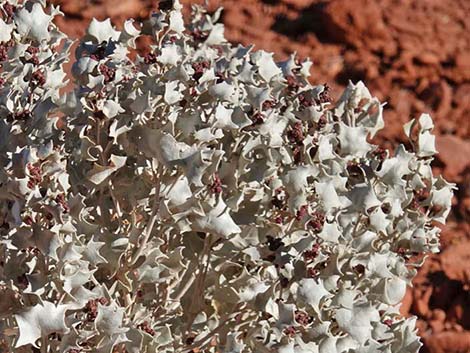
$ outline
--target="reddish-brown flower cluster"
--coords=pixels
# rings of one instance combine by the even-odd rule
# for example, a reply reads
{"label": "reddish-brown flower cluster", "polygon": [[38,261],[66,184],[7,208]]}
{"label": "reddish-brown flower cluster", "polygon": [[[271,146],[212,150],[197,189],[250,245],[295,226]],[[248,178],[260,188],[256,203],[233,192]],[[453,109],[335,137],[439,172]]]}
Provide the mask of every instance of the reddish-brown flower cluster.
{"label": "reddish-brown flower cluster", "polygon": [[281,210],[285,209],[285,199],[281,194],[284,188],[280,187],[275,190],[275,194],[271,201],[271,204],[276,208]]}
{"label": "reddish-brown flower cluster", "polygon": [[34,219],[30,216],[28,215],[24,217],[23,220],[24,223],[31,226],[34,222]]}
{"label": "reddish-brown flower cluster", "polygon": [[252,125],[255,126],[255,125],[259,125],[263,124],[264,120],[264,115],[260,112],[259,111],[255,113],[251,116],[251,119],[253,123]]}
{"label": "reddish-brown flower cluster", "polygon": [[87,315],[86,317],[87,321],[92,322],[96,319],[98,311],[98,302],[102,305],[106,305],[108,304],[108,300],[104,297],[99,297],[101,298],[89,300],[86,305],[84,309],[84,310]]}
{"label": "reddish-brown flower cluster", "polygon": [[302,145],[305,138],[303,131],[303,126],[301,122],[296,122],[292,128],[287,132],[287,136],[290,142],[297,145]]}
{"label": "reddish-brown flower cluster", "polygon": [[311,214],[312,218],[310,219],[308,223],[308,227],[312,229],[316,232],[320,232],[323,228],[323,225],[325,221],[325,216],[322,212],[316,211]]}
{"label": "reddish-brown flower cluster", "polygon": [[267,100],[262,103],[262,110],[264,111],[274,108],[276,104],[275,100]]}
{"label": "reddish-brown flower cluster", "polygon": [[9,49],[13,47],[14,43],[13,40],[9,40],[11,41],[4,42],[0,42],[0,62],[5,61],[8,59],[8,53]]}
{"label": "reddish-brown flower cluster", "polygon": [[327,83],[324,84],[324,89],[319,95],[318,103],[327,103],[332,101],[330,94],[331,89]]}
{"label": "reddish-brown flower cluster", "polygon": [[297,310],[296,309],[294,319],[295,317],[295,321],[301,325],[306,326],[311,323],[313,319],[305,312],[303,311]]}
{"label": "reddish-brown flower cluster", "polygon": [[144,322],[138,325],[137,328],[143,331],[152,336],[154,336],[156,332],[154,331],[156,330],[152,329],[148,321],[144,321]]}
{"label": "reddish-brown flower cluster", "polygon": [[46,82],[46,78],[44,73],[40,70],[35,70],[37,71],[34,71],[31,77],[32,81],[33,82],[38,86],[43,86]]}
{"label": "reddish-brown flower cluster", "polygon": [[291,75],[287,75],[286,77],[287,83],[287,87],[290,92],[296,92],[301,86],[300,82],[298,80],[295,76]]}
{"label": "reddish-brown flower cluster", "polygon": [[317,124],[317,128],[320,130],[321,130],[326,126],[327,122],[327,117],[325,115],[321,115]]}
{"label": "reddish-brown flower cluster", "polygon": [[157,57],[155,53],[154,52],[150,52],[146,54],[145,53],[144,59],[144,63],[148,65],[157,63]]}
{"label": "reddish-brown flower cluster", "polygon": [[284,222],[284,218],[280,215],[279,215],[275,217],[274,222],[277,224],[283,224]]}
{"label": "reddish-brown flower cluster", "polygon": [[192,76],[195,81],[199,81],[199,80],[203,75],[205,70],[209,68],[210,67],[210,63],[207,61],[199,61],[201,62],[196,62],[192,64],[192,69],[193,67],[194,72],[193,76]]}
{"label": "reddish-brown flower cluster", "polygon": [[115,69],[108,66],[104,64],[99,65],[99,69],[100,73],[104,76],[104,80],[105,84],[110,82],[114,80],[116,71]]}
{"label": "reddish-brown flower cluster", "polygon": [[421,203],[425,201],[425,200],[429,198],[429,191],[424,188],[416,190],[413,190],[413,197],[411,202],[409,205],[410,208],[419,212],[424,213],[425,211],[424,207],[422,207]]}
{"label": "reddish-brown flower cluster", "polygon": [[307,277],[312,278],[316,278],[319,274],[319,270],[315,268],[311,267],[309,268],[307,268]]}
{"label": "reddish-brown flower cluster", "polygon": [[294,337],[296,334],[296,328],[294,326],[290,326],[286,328],[283,331],[284,334],[290,337]]}
{"label": "reddish-brown flower cluster", "polygon": [[56,196],[55,200],[62,208],[65,214],[69,212],[69,207],[67,202],[65,198],[65,194],[61,193]]}
{"label": "reddish-brown flower cluster", "polygon": [[14,13],[16,9],[17,8],[8,2],[3,5],[3,10],[6,16],[7,23],[11,22],[11,21],[13,18]]}
{"label": "reddish-brown flower cluster", "polygon": [[27,63],[31,63],[34,65],[39,65],[39,57],[38,59],[39,48],[34,46],[29,46],[26,51],[32,56],[30,58],[26,60]]}
{"label": "reddish-brown flower cluster", "polygon": [[198,29],[196,29],[192,31],[191,30],[190,34],[195,42],[203,42],[208,38],[208,34],[205,32]]}
{"label": "reddish-brown flower cluster", "polygon": [[307,108],[313,106],[315,103],[314,99],[307,94],[306,92],[303,92],[298,95],[298,99],[300,104],[303,108]]}
{"label": "reddish-brown flower cluster", "polygon": [[214,176],[214,180],[210,187],[210,192],[214,194],[220,194],[222,191],[222,183],[220,178],[218,174],[216,173]]}
{"label": "reddish-brown flower cluster", "polygon": [[27,184],[28,188],[32,189],[37,185],[41,183],[42,179],[42,172],[40,167],[32,164],[28,164],[27,167],[29,174],[29,179]]}
{"label": "reddish-brown flower cluster", "polygon": [[99,45],[90,56],[90,58],[96,61],[99,61],[105,58],[106,57],[105,52],[106,54],[106,46],[104,45]]}
{"label": "reddish-brown flower cluster", "polygon": [[308,205],[302,205],[297,212],[295,217],[297,221],[299,221],[303,219],[308,213]]}
{"label": "reddish-brown flower cluster", "polygon": [[303,253],[304,260],[307,261],[311,261],[315,259],[318,255],[320,250],[320,245],[321,244],[317,243],[313,245],[311,249],[307,250]]}
{"label": "reddish-brown flower cluster", "polygon": [[353,270],[358,274],[361,275],[365,273],[365,269],[364,265],[360,264],[353,266]]}

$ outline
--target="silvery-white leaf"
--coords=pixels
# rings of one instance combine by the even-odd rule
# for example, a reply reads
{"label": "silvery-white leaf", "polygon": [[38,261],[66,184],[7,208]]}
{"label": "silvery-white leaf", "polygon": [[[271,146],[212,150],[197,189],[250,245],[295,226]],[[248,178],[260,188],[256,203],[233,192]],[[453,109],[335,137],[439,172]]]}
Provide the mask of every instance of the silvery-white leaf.
{"label": "silvery-white leaf", "polygon": [[224,36],[224,25],[222,24],[215,24],[211,30],[208,37],[205,42],[208,45],[217,45],[226,41],[226,40]]}
{"label": "silvery-white leaf", "polygon": [[235,223],[230,215],[230,211],[221,197],[219,197],[216,205],[211,209],[203,216],[194,216],[193,220],[191,221],[193,225],[195,230],[205,232],[211,233],[226,238],[233,234],[241,232],[240,227]]}
{"label": "silvery-white leaf", "polygon": [[395,156],[384,161],[381,169],[377,173],[378,176],[382,178],[386,184],[395,185],[404,185],[403,176],[410,173],[409,164],[412,159],[413,159],[413,155],[405,150],[404,146],[400,145],[397,149]]}
{"label": "silvery-white leaf", "polygon": [[261,109],[263,102],[264,102],[270,98],[270,92],[271,90],[269,88],[252,86],[247,86],[246,89],[248,95],[247,97],[249,101],[255,108],[260,109]]}
{"label": "silvery-white leaf", "polygon": [[326,241],[334,243],[337,243],[339,238],[341,235],[341,233],[336,222],[330,223],[326,222],[323,226],[322,230],[318,235],[318,237]]}
{"label": "silvery-white leaf", "polygon": [[125,165],[127,157],[123,156],[111,155],[111,162],[113,163],[107,166],[103,166],[99,164],[95,164],[92,170],[89,171],[87,175],[89,180],[93,183],[97,185],[101,184],[105,180],[112,174],[119,169]]}
{"label": "silvery-white leaf", "polygon": [[341,122],[339,123],[340,129],[338,137],[340,143],[341,149],[341,153],[344,155],[360,157],[364,157],[367,152],[372,148],[368,142],[367,144],[367,135],[368,131],[363,127],[351,127]]}
{"label": "silvery-white leaf", "polygon": [[369,215],[370,224],[373,229],[377,232],[381,232],[386,234],[386,230],[390,222],[387,218],[387,216],[382,210],[379,206]]}
{"label": "silvery-white leaf", "polygon": [[57,306],[48,301],[43,301],[42,304],[38,304],[21,313],[15,315],[16,320],[19,328],[19,336],[17,341],[15,347],[19,347],[24,345],[31,344],[35,347],[38,347],[36,341],[43,336],[47,336],[52,333],[65,333],[69,330],[65,323],[65,312],[69,307],[66,305],[59,305]]}
{"label": "silvery-white leaf", "polygon": [[324,182],[315,182],[315,189],[320,199],[323,203],[324,209],[328,214],[332,209],[339,208],[343,205],[336,191],[334,183],[332,180]]}
{"label": "silvery-white leaf", "polygon": [[96,43],[100,44],[107,41],[111,40],[115,41],[119,39],[120,33],[114,29],[109,18],[105,19],[104,21],[100,21],[95,18],[93,18],[87,30],[88,36],[92,37]]}
{"label": "silvery-white leaf", "polygon": [[268,53],[264,51],[259,51],[255,57],[255,62],[258,66],[258,70],[260,75],[266,82],[270,82],[273,77],[277,76],[282,74],[282,70],[277,66],[273,59],[273,53]]}
{"label": "silvery-white leaf", "polygon": [[179,11],[171,11],[169,17],[169,28],[177,33],[182,33],[185,29],[182,13]]}
{"label": "silvery-white leaf", "polygon": [[165,46],[161,49],[161,53],[158,57],[157,59],[161,64],[166,65],[176,66],[177,64],[181,59],[181,57],[178,51],[178,46],[174,44],[173,44]]}
{"label": "silvery-white leaf", "polygon": [[336,313],[336,319],[339,327],[344,331],[350,334],[359,344],[363,345],[371,336],[372,327],[371,322],[380,321],[378,310],[368,304],[366,305],[357,305],[352,309],[338,309]]}
{"label": "silvery-white leaf", "polygon": [[319,310],[320,301],[325,297],[330,294],[324,287],[322,279],[317,280],[309,278],[306,278],[299,281],[299,286],[297,292],[298,300],[310,306],[316,310]]}
{"label": "silvery-white leaf", "polygon": [[223,129],[237,129],[238,127],[232,120],[232,116],[234,109],[227,109],[224,105],[220,104],[218,104],[215,111],[215,116],[216,122],[215,120],[214,127],[215,127]]}
{"label": "silvery-white leaf", "polygon": [[427,157],[435,155],[437,151],[435,147],[435,136],[433,135],[428,131],[423,131],[425,132],[420,133],[418,139],[418,156],[423,157]]}
{"label": "silvery-white leaf", "polygon": [[333,152],[333,146],[330,141],[330,138],[326,136],[322,135],[319,139],[318,144],[318,153],[317,151],[318,160],[321,162],[331,159],[335,158],[335,156]]}
{"label": "silvery-white leaf", "polygon": [[179,90],[179,83],[176,81],[170,81],[165,84],[165,90],[164,99],[167,104],[171,105],[176,103],[180,101],[182,97],[182,95],[180,91]]}
{"label": "silvery-white leaf", "polygon": [[125,110],[116,102],[112,100],[107,100],[104,104],[102,109],[104,114],[105,115],[109,118],[113,118],[119,114],[124,112]]}
{"label": "silvery-white leaf", "polygon": [[238,334],[234,332],[230,332],[227,336],[227,342],[224,349],[223,353],[242,353],[243,349],[245,348],[246,344],[243,343],[243,341],[237,338]]}
{"label": "silvery-white leaf", "polygon": [[421,127],[421,130],[430,130],[434,128],[434,125],[432,119],[429,114],[424,113],[420,115],[419,119],[419,123]]}
{"label": "silvery-white leaf", "polygon": [[215,98],[224,101],[230,101],[232,97],[236,90],[234,86],[224,81],[222,82],[214,85],[209,88],[209,93]]}
{"label": "silvery-white leaf", "polygon": [[119,306],[113,301],[109,306],[98,304],[98,313],[95,322],[96,329],[101,332],[108,336],[112,336],[115,334],[127,331],[128,329],[121,327],[124,315],[125,309]]}
{"label": "silvery-white leaf", "polygon": [[30,11],[25,7],[19,10],[14,18],[17,28],[16,28],[20,35],[29,38],[38,42],[42,42],[43,40],[48,41],[50,40],[49,26],[52,20],[52,16],[48,15],[44,12],[43,6],[38,3],[34,3]]}
{"label": "silvery-white leaf", "polygon": [[11,38],[11,33],[13,29],[14,25],[12,23],[10,24],[5,23],[3,20],[4,19],[0,19],[0,42],[8,42]]}

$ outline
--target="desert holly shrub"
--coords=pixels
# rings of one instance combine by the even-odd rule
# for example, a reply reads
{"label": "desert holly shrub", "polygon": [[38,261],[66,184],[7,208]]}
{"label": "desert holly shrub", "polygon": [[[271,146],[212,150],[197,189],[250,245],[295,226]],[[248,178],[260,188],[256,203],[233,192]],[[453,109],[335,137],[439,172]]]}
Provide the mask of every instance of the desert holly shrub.
{"label": "desert holly shrub", "polygon": [[[399,146],[393,154],[371,143],[371,139],[383,126],[382,105],[361,82],[349,85],[337,101],[333,103],[327,85],[312,86],[308,79],[311,61],[299,62],[295,56],[277,64],[270,53],[228,43],[223,36],[223,25],[216,23],[221,11],[209,16],[202,7],[194,7],[189,25],[185,27],[178,1],[168,2],[141,25],[128,20],[120,32],[108,21],[93,20],[75,52],[72,94],[59,94],[66,82],[62,64],[67,60],[70,43],[51,21],[61,11],[40,1],[1,1],[0,38],[0,200],[0,296],[1,344],[10,352],[217,352],[234,353],[257,352],[302,353],[321,352],[417,352],[420,346],[413,318],[402,318],[397,308],[420,263],[414,255],[439,251],[439,230],[435,222],[443,223],[450,210],[453,185],[433,176],[430,165],[435,153],[432,120],[425,114],[405,126],[409,147]],[[147,55],[136,55],[136,39],[144,35],[153,42]]]}

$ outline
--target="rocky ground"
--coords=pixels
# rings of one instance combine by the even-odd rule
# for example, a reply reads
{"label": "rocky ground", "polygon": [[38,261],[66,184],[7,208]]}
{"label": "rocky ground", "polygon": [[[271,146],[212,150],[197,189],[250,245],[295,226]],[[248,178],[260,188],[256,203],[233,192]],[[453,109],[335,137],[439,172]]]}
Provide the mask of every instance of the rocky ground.
{"label": "rocky ground", "polygon": [[[212,0],[208,2],[212,10],[221,5],[225,8],[222,19],[226,26],[226,36],[231,42],[249,44],[276,53],[277,58],[282,59],[296,51],[301,58],[309,57],[313,60],[312,81],[320,84],[327,82],[337,96],[349,80],[363,80],[374,95],[387,102],[385,113],[386,129],[378,138],[390,147],[405,139],[401,127],[411,117],[416,117],[422,112],[430,112],[435,121],[439,154],[434,164],[435,170],[458,185],[452,213],[442,235],[442,253],[429,257],[414,282],[414,287],[409,290],[402,307],[403,314],[419,316],[418,326],[425,345],[422,352],[439,353],[470,352],[470,82],[470,1],[464,0]],[[157,5],[158,0],[54,0],[54,4],[60,4],[66,18],[58,20],[62,30],[74,38],[82,34],[91,18],[103,19],[110,16],[118,28],[126,18],[145,18]],[[204,1],[181,0],[186,4]]]}

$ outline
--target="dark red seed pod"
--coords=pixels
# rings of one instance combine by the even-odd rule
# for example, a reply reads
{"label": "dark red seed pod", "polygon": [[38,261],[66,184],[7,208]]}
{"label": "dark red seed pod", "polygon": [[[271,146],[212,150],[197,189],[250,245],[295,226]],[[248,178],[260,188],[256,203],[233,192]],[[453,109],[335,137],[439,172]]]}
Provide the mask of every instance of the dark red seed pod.
{"label": "dark red seed pod", "polygon": [[251,121],[252,119],[253,123],[252,125],[260,125],[264,123],[264,115],[260,112],[256,112],[255,114],[251,116]]}
{"label": "dark red seed pod", "polygon": [[359,264],[355,266],[354,265],[353,269],[356,273],[361,274],[363,274],[365,272],[365,268],[364,265],[360,264]]}
{"label": "dark red seed pod", "polygon": [[111,82],[112,81],[115,79],[115,74],[116,70],[104,64],[99,65],[99,69],[100,73],[104,76],[104,82],[107,83]]}
{"label": "dark red seed pod", "polygon": [[324,220],[325,222],[325,217],[323,213],[317,211],[311,214],[312,217],[308,223],[307,226],[312,229],[316,232],[320,232],[323,228]]}
{"label": "dark red seed pod", "polygon": [[296,122],[292,128],[287,132],[287,136],[290,142],[297,145],[302,145],[305,137],[303,131],[303,126],[301,122]]}
{"label": "dark red seed pod", "polygon": [[46,78],[43,72],[39,70],[37,70],[33,72],[32,77],[32,81],[38,86],[43,86],[46,82]]}
{"label": "dark red seed pod", "polygon": [[295,217],[297,221],[299,221],[305,216],[308,214],[308,205],[302,205],[298,211],[297,212]]}
{"label": "dark red seed pod", "polygon": [[315,259],[318,256],[320,248],[320,244],[317,243],[313,245],[313,246],[311,249],[307,250],[303,253],[304,260],[307,261],[311,261]]}
{"label": "dark red seed pod", "polygon": [[307,108],[313,106],[315,101],[304,92],[303,92],[298,95],[298,99],[300,104],[303,108]]}
{"label": "dark red seed pod", "polygon": [[330,93],[331,89],[327,83],[324,84],[324,89],[319,95],[319,103],[324,103],[331,102],[332,100],[330,96]]}
{"label": "dark red seed pod", "polygon": [[283,331],[284,334],[290,337],[294,337],[296,334],[296,330],[294,326],[290,326],[286,328]]}
{"label": "dark red seed pod", "polygon": [[276,103],[274,100],[267,100],[262,103],[262,109],[263,111],[271,109],[275,107]]}
{"label": "dark red seed pod", "polygon": [[295,76],[291,75],[287,75],[286,78],[287,82],[288,90],[293,92],[297,91],[300,87],[300,84]]}
{"label": "dark red seed pod", "polygon": [[7,2],[3,5],[3,9],[7,17],[8,22],[9,21],[13,18],[16,7],[11,4]]}
{"label": "dark red seed pod", "polygon": [[157,63],[157,55],[156,57],[155,53],[151,52],[152,53],[147,53],[144,57],[144,63],[148,65]]}
{"label": "dark red seed pod", "polygon": [[312,322],[312,318],[305,312],[303,311],[297,310],[295,311],[295,315],[294,317],[296,322],[304,326],[305,326]]}
{"label": "dark red seed pod", "polygon": [[307,271],[307,277],[312,278],[316,278],[319,274],[319,270],[315,268],[308,268]]}
{"label": "dark red seed pod", "polygon": [[327,119],[325,115],[322,115],[319,119],[318,124],[317,122],[317,126],[319,130],[323,129],[326,125],[327,123]]}
{"label": "dark red seed pod", "polygon": [[222,183],[220,178],[218,174],[216,173],[214,176],[214,180],[210,187],[210,192],[214,194],[220,194],[222,191]]}

